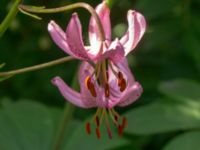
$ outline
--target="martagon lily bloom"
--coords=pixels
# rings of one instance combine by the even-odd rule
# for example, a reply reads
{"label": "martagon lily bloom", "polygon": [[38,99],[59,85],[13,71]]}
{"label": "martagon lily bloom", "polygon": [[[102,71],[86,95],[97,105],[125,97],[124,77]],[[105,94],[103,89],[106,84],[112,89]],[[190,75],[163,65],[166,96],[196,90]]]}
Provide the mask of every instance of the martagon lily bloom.
{"label": "martagon lily bloom", "polygon": [[[111,39],[111,34],[110,11],[104,0],[103,2],[96,7],[96,11],[99,17],[103,27],[105,35],[105,41],[101,41],[98,29],[95,21],[93,17],[91,17],[89,27],[89,36],[90,46],[84,46],[83,42],[81,25],[77,13],[73,14],[66,29],[66,33],[52,20],[48,25],[48,30],[53,40],[63,51],[72,56],[83,61],[79,69],[79,75],[80,93],[72,89],[59,77],[55,77],[52,82],[59,90],[65,99],[77,106],[83,108],[91,108],[96,107],[98,108],[93,118],[96,127],[95,131],[98,138],[101,138],[100,125],[105,122],[109,138],[112,138],[109,122],[110,119],[118,129],[118,134],[122,135],[124,129],[127,123],[126,117],[122,118],[118,114],[114,109],[115,106],[123,107],[131,104],[139,98],[143,91],[142,87],[134,78],[128,66],[126,55],[134,49],[137,45],[144,33],[146,28],[146,22],[144,17],[140,13],[133,10],[129,10],[127,15],[128,21],[128,29],[124,36],[120,39],[116,38],[113,42]],[[89,135],[91,132],[91,127],[89,121],[86,125],[86,130]],[[109,114],[110,118],[107,117]]]}

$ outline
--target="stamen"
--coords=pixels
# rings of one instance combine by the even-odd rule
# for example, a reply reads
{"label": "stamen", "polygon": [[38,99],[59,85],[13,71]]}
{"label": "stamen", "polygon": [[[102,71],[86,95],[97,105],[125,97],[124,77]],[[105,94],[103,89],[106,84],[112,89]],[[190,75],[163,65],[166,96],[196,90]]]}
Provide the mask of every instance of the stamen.
{"label": "stamen", "polygon": [[89,90],[89,86],[91,82],[91,77],[89,76],[88,75],[85,79],[85,85]]}
{"label": "stamen", "polygon": [[104,113],[106,126],[108,135],[109,138],[112,139],[112,134],[110,128],[109,121],[107,115],[107,113]]}
{"label": "stamen", "polygon": [[111,109],[108,109],[109,113],[110,116],[115,126],[118,126],[118,116],[117,116],[113,113]]}
{"label": "stamen", "polygon": [[118,116],[116,115],[114,115],[114,118],[117,123],[118,121]]}
{"label": "stamen", "polygon": [[108,97],[110,96],[110,92],[108,83],[106,83],[105,86],[105,96]]}
{"label": "stamen", "polygon": [[123,92],[126,88],[126,83],[125,79],[122,79],[121,82],[120,87],[120,91]]}
{"label": "stamen", "polygon": [[120,91],[123,92],[126,88],[126,80],[124,78],[122,73],[120,72],[118,72],[118,86],[120,87]]}
{"label": "stamen", "polygon": [[119,80],[120,79],[123,79],[123,75],[119,70],[118,75]]}
{"label": "stamen", "polygon": [[123,132],[123,129],[121,125],[119,125],[118,128],[118,135],[121,136],[122,136]]}
{"label": "stamen", "polygon": [[98,128],[96,128],[96,135],[99,140],[101,137],[100,129]]}
{"label": "stamen", "polygon": [[111,140],[112,138],[112,134],[110,128],[107,127],[108,136]]}
{"label": "stamen", "polygon": [[86,131],[89,136],[91,133],[90,123],[88,122],[87,121],[85,128],[86,126]]}
{"label": "stamen", "polygon": [[123,125],[121,125],[123,129],[127,126],[128,122],[126,118],[124,117],[123,116],[122,124]]}
{"label": "stamen", "polygon": [[94,86],[95,85],[91,83],[90,89],[89,89],[91,94],[92,94],[93,97],[97,97],[96,91]]}
{"label": "stamen", "polygon": [[97,115],[95,118],[97,128],[98,127],[100,126],[99,117]]}
{"label": "stamen", "polygon": [[88,89],[93,97],[96,97],[97,96],[96,91],[94,85],[91,81],[91,77],[89,76],[88,75],[85,79],[85,85]]}

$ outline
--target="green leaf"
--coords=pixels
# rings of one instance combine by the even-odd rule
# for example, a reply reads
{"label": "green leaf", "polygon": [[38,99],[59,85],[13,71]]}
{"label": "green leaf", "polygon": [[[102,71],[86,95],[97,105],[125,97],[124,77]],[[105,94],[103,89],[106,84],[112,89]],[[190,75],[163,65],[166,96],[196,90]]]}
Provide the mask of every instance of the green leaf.
{"label": "green leaf", "polygon": [[146,134],[144,135],[151,134],[162,133],[172,131],[188,129],[192,129],[198,127],[199,127],[200,121],[200,109],[198,108],[194,108],[190,106],[173,103],[160,103],[156,102],[151,104],[137,108],[136,109],[129,112],[125,115],[128,119],[128,125],[126,131],[126,132],[136,134]]}
{"label": "green leaf", "polygon": [[49,150],[52,146],[54,134],[53,129],[53,124],[51,116],[48,110],[42,105],[34,102],[28,101],[19,101],[21,102],[11,103],[4,103],[3,108],[4,106],[4,109],[0,111],[0,149],[5,150],[19,150],[23,149],[32,150]]}
{"label": "green leaf", "polygon": [[3,64],[0,64],[0,69],[2,69],[5,65],[5,63],[1,63]]}
{"label": "green leaf", "polygon": [[200,84],[192,80],[181,79],[178,79],[174,80],[166,82],[162,82],[159,87],[160,92],[161,92],[167,96],[171,98],[182,102],[185,101],[189,102],[194,101],[198,101],[200,106]]}
{"label": "green leaf", "polygon": [[[77,128],[71,137],[66,140],[67,142],[64,148],[64,150],[70,150],[74,149],[76,150],[81,149],[94,150],[92,149],[98,150],[102,150],[114,148],[120,146],[122,146],[128,143],[129,142],[122,137],[120,137],[114,132],[112,132],[113,138],[111,139],[108,138],[107,132],[105,128],[101,128],[101,139],[97,139],[95,132],[95,124],[93,124],[94,126],[91,131],[92,132],[91,135],[87,135],[86,131],[85,130],[85,122],[79,125],[79,128]],[[101,125],[104,126],[104,124]]]}
{"label": "green leaf", "polygon": [[176,137],[172,140],[165,146],[163,150],[199,150],[200,146],[200,141],[199,143],[200,135],[200,131],[191,131],[193,132],[188,132],[180,135]]}

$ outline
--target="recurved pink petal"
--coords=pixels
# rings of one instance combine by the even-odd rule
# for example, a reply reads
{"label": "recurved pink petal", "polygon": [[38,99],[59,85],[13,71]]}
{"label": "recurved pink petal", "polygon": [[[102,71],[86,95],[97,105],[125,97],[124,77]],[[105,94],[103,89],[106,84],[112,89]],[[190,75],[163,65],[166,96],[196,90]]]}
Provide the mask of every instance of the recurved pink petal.
{"label": "recurved pink petal", "polygon": [[145,19],[143,15],[133,10],[129,10],[128,13],[127,17],[128,21],[128,26],[129,24],[128,30],[125,35],[121,38],[120,42],[121,42],[123,46],[124,44],[125,51],[125,55],[126,55],[137,46],[138,43],[142,37],[146,29],[146,23]]}
{"label": "recurved pink petal", "polygon": [[123,107],[131,104],[137,100],[141,95],[143,91],[143,89],[141,85],[137,82],[134,82],[136,83],[131,86],[133,87],[130,87],[122,97],[121,99],[117,105]]}
{"label": "recurved pink petal", "polygon": [[[110,16],[110,12],[109,8],[104,0],[103,2],[96,7],[96,11],[101,21],[104,31],[106,39],[106,40],[111,41],[111,29]],[[89,37],[90,43],[92,46],[99,42],[100,38],[99,40],[99,30],[95,20],[94,17],[91,17],[89,25]]]}
{"label": "recurved pink petal", "polygon": [[88,105],[85,105],[87,104],[83,103],[81,96],[81,94],[72,89],[59,77],[56,77],[52,79],[52,83],[58,88],[62,95],[66,100],[79,107],[85,108],[89,108],[92,106]]}
{"label": "recurved pink petal", "polygon": [[75,56],[76,58],[84,60],[88,60],[89,58],[86,51],[87,51],[84,46],[82,36],[82,30],[80,21],[77,14],[75,13],[73,13],[71,18],[66,30],[66,40],[68,44],[70,49]]}
{"label": "recurved pink petal", "polygon": [[71,52],[66,40],[66,36],[64,32],[54,21],[50,21],[48,25],[48,30],[53,40],[56,44],[58,46],[65,52],[68,54],[73,56],[73,53]]}

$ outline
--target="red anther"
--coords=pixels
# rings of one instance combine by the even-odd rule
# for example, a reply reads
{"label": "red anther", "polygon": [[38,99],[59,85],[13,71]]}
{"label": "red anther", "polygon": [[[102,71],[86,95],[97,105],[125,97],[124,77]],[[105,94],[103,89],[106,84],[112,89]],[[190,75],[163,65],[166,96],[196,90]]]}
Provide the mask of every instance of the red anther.
{"label": "red anther", "polygon": [[91,131],[90,124],[91,123],[87,122],[85,127],[86,129],[87,134],[91,134]]}
{"label": "red anther", "polygon": [[118,135],[121,136],[122,136],[123,132],[123,128],[120,124],[118,127]]}
{"label": "red anther", "polygon": [[118,86],[120,87],[122,83],[122,79],[118,79]]}
{"label": "red anther", "polygon": [[107,127],[108,136],[111,140],[112,139],[112,135],[111,131],[109,127]]}
{"label": "red anther", "polygon": [[123,92],[126,88],[126,80],[124,78],[122,73],[120,72],[118,72],[118,86],[120,87],[120,91]]}
{"label": "red anther", "polygon": [[108,97],[110,96],[110,92],[108,83],[106,83],[105,86],[105,96]]}
{"label": "red anther", "polygon": [[95,118],[97,128],[98,126],[99,128],[100,122],[99,121],[99,117],[97,115]]}
{"label": "red anther", "polygon": [[[119,86],[120,86],[120,91],[123,92],[126,89],[126,82],[125,79],[121,79],[121,81]],[[119,83],[118,84],[119,84]]]}
{"label": "red anther", "polygon": [[127,126],[128,122],[128,120],[124,117],[123,116],[122,124],[123,125],[121,125],[123,129]]}
{"label": "red anther", "polygon": [[91,81],[91,77],[89,76],[88,75],[85,79],[85,85],[88,89],[93,97],[96,97],[97,96],[96,91],[94,85]]}
{"label": "red anther", "polygon": [[118,72],[118,77],[119,79],[123,79],[123,74],[120,72]]}
{"label": "red anther", "polygon": [[93,97],[97,97],[96,91],[93,83],[91,83],[89,87],[89,90],[91,94]]}
{"label": "red anther", "polygon": [[99,140],[101,137],[100,129],[98,128],[96,128],[96,135]]}

